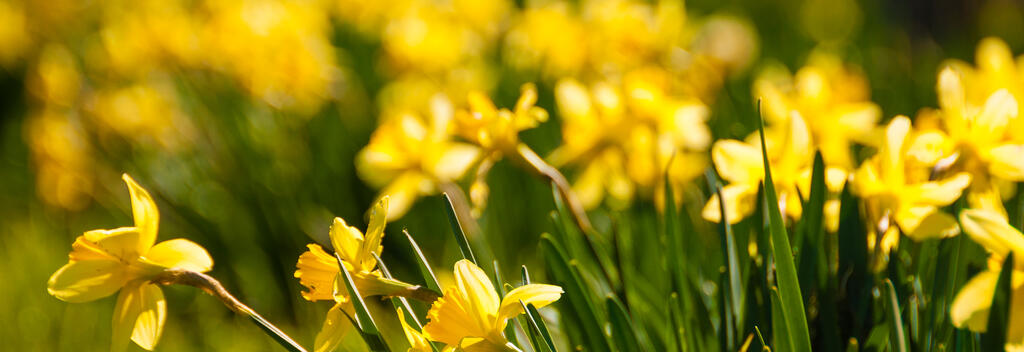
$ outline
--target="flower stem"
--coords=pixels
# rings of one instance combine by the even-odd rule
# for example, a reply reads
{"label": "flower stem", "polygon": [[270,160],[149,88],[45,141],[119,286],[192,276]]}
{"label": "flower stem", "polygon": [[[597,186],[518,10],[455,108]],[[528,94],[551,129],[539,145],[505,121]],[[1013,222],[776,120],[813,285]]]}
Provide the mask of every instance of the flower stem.
{"label": "flower stem", "polygon": [[220,299],[224,305],[236,313],[246,315],[266,333],[287,350],[294,352],[307,352],[304,348],[278,328],[236,298],[222,286],[219,281],[212,277],[202,273],[179,269],[167,269],[152,281],[162,285],[178,284],[196,287]]}
{"label": "flower stem", "polygon": [[583,231],[588,236],[592,234],[594,230],[583,206],[572,190],[571,186],[565,177],[557,169],[546,162],[525,144],[520,144],[517,149],[519,157],[529,165],[534,171],[548,179],[552,182],[562,195],[570,209],[576,223]]}

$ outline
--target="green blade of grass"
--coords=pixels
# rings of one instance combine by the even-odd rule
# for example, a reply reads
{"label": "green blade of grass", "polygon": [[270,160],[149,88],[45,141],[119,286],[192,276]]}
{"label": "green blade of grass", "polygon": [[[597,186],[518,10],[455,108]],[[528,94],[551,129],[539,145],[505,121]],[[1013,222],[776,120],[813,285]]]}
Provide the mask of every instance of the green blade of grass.
{"label": "green blade of grass", "polygon": [[[551,335],[537,309],[533,304],[526,305],[521,299],[519,303],[523,306],[526,317],[532,329],[541,337],[538,342],[543,341],[545,347],[552,352],[557,352]],[[534,345],[535,349],[540,346]]]}
{"label": "green blade of grass", "polygon": [[776,263],[776,270],[781,308],[785,313],[787,333],[791,335],[792,351],[811,352],[809,333],[802,296],[789,240],[778,204],[778,199],[772,178],[765,140],[763,121],[759,116],[758,120],[759,132],[761,137],[762,157],[764,165],[764,191],[769,221],[769,229],[771,240],[771,251]]}
{"label": "green blade of grass", "polygon": [[1011,282],[1015,259],[1013,251],[1010,251],[1002,266],[996,286],[989,312],[987,323],[986,331],[981,334],[981,349],[985,351],[991,351],[1004,350],[1006,342],[1013,293]]}
{"label": "green blade of grass", "polygon": [[612,337],[619,351],[636,351],[643,350],[640,346],[634,328],[633,323],[622,304],[615,296],[609,295],[606,299],[606,308],[609,313],[609,318],[611,325]]}
{"label": "green blade of grass", "polygon": [[407,230],[402,230],[408,240],[415,254],[415,257],[418,267],[427,287],[435,292],[442,293],[442,291],[429,263],[418,245],[411,235]]}
{"label": "green blade of grass", "polygon": [[793,343],[791,334],[788,331],[788,327],[785,309],[783,308],[778,289],[774,287],[770,289],[770,296],[772,316],[772,331],[774,335],[773,342],[777,351],[791,351]]}
{"label": "green blade of grass", "polygon": [[901,314],[897,294],[895,288],[889,279],[885,279],[884,282],[887,293],[887,304],[891,330],[890,331],[890,342],[893,344],[892,349],[897,352],[906,352],[908,348],[903,320]]}
{"label": "green blade of grass", "polygon": [[475,264],[479,265],[474,255],[456,212],[455,208],[447,193],[443,194],[443,198],[446,204],[445,210],[447,211],[448,219],[454,235],[455,239],[459,246],[463,258],[468,259]]}
{"label": "green blade of grass", "polygon": [[548,269],[551,273],[551,278],[565,290],[565,297],[577,315],[579,325],[588,343],[589,347],[596,351],[608,351],[611,345],[603,328],[605,320],[594,305],[594,299],[589,295],[592,291],[587,288],[579,274],[576,270],[576,266],[570,263],[560,245],[548,234],[542,234],[541,239],[541,244]]}
{"label": "green blade of grass", "polygon": [[680,215],[676,208],[674,191],[667,172],[664,174],[664,202],[665,202],[663,219],[664,225],[664,234],[668,243],[670,252],[677,254],[669,257],[669,271],[672,276],[675,289],[678,293],[682,291],[687,279],[686,250],[683,245],[680,233],[679,217]]}

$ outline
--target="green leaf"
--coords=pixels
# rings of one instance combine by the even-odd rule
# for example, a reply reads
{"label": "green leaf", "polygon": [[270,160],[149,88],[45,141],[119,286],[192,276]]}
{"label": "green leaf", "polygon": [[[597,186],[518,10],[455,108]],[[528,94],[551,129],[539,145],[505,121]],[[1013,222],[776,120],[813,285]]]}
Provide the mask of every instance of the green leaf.
{"label": "green leaf", "polygon": [[606,299],[606,308],[609,313],[609,319],[611,323],[612,333],[612,337],[619,351],[636,351],[641,350],[632,321],[619,300],[615,296],[609,295]]}
{"label": "green leaf", "polygon": [[[411,321],[416,329],[422,331],[423,324],[420,321],[408,300],[404,297],[397,296],[395,297],[391,297],[391,301],[394,307],[401,308],[402,314],[405,314],[407,318],[406,321]],[[388,279],[393,279],[393,278],[389,270],[376,252],[371,252],[377,263],[377,265],[384,277]],[[440,352],[435,343],[430,344],[432,350],[436,352]]]}
{"label": "green leaf", "polygon": [[981,334],[981,348],[985,351],[992,351],[1003,350],[1005,347],[1012,301],[1013,292],[1011,283],[1015,260],[1013,251],[1010,251],[1003,263],[992,300],[987,323],[986,331]]}
{"label": "green leaf", "polygon": [[432,290],[439,293],[443,292],[432,270],[432,268],[418,245],[411,235],[407,230],[403,230],[403,232],[406,236],[416,256],[416,260],[418,267],[427,287]]}
{"label": "green leaf", "polygon": [[590,295],[592,291],[585,285],[577,270],[576,265],[570,263],[560,245],[548,234],[544,234],[540,237],[547,268],[551,273],[551,278],[565,290],[565,296],[566,300],[576,314],[577,321],[590,348],[597,351],[608,351],[611,344],[604,332],[603,325],[606,320],[595,307],[593,299]]}
{"label": "green leaf", "polygon": [[772,319],[772,329],[774,336],[774,344],[777,351],[791,351],[793,343],[791,334],[788,331],[788,329],[785,309],[783,308],[778,289],[774,287],[770,289],[770,295]]}
{"label": "green leaf", "polygon": [[[355,321],[356,325],[363,335],[368,346],[375,351],[384,350],[388,350],[386,342],[381,338],[380,331],[373,319],[362,297],[357,288],[351,275],[348,270],[339,270],[341,274],[338,277],[338,281],[342,281],[352,303],[356,314]],[[343,260],[335,253],[340,268],[344,268]]]}
{"label": "green leaf", "polygon": [[[532,304],[526,305],[521,299],[519,303],[523,306],[525,314],[533,330],[541,336],[545,347],[552,352],[557,352],[552,338],[545,324],[536,307]],[[535,345],[536,349],[539,346]]]}
{"label": "green leaf", "polygon": [[[493,267],[494,282],[495,288],[499,295],[500,298],[506,296],[505,283],[501,275],[498,260],[492,261]],[[515,345],[518,346],[519,342],[517,337],[515,333],[515,325],[511,324],[507,324],[505,330],[505,335],[507,339]]]}
{"label": "green leaf", "polygon": [[720,238],[721,246],[726,254],[726,272],[728,280],[724,282],[724,290],[729,301],[725,306],[730,309],[725,314],[731,314],[732,319],[724,319],[727,321],[731,320],[733,324],[726,327],[731,330],[725,336],[733,336],[726,345],[730,347],[735,345],[735,337],[739,336],[740,327],[743,326],[742,320],[744,315],[743,308],[744,296],[737,250],[737,245],[733,231],[726,214],[725,200],[720,182],[714,173],[708,170],[706,176],[710,190],[718,195],[721,218],[719,225]]}
{"label": "green leaf", "polygon": [[453,231],[455,239],[459,246],[462,255],[464,259],[468,259],[473,263],[479,265],[473,253],[468,240],[458,218],[453,204],[447,193],[443,194],[443,198],[447,206],[444,208],[447,212],[449,223]]}
{"label": "green leaf", "polygon": [[[759,118],[758,122],[762,148],[762,155],[765,173],[764,181],[765,199],[769,220],[769,229],[771,240],[771,252],[775,260],[777,273],[778,291],[781,307],[784,312],[787,333],[791,335],[792,351],[811,352],[809,333],[802,296],[788,236],[778,204],[778,199],[772,178],[765,140],[763,121]],[[776,348],[781,351],[790,349]]]}
{"label": "green leaf", "polygon": [[908,349],[906,338],[906,334],[904,330],[904,325],[901,314],[897,294],[892,282],[888,279],[884,279],[884,283],[886,288],[888,300],[887,299],[888,312],[890,323],[890,342],[893,344],[892,349],[897,352],[906,352]]}

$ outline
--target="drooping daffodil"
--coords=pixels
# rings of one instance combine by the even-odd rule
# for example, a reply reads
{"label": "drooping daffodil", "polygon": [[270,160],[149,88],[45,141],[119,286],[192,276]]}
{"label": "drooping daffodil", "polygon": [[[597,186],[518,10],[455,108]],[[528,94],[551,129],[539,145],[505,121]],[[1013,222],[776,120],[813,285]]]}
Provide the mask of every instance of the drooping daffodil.
{"label": "drooping daffodil", "polygon": [[[977,332],[984,332],[987,327],[988,317],[1003,261],[1011,251],[1015,258],[1024,258],[1024,234],[1007,223],[1007,219],[997,212],[985,209],[967,209],[960,212],[960,221],[964,231],[974,241],[984,247],[989,254],[989,268],[974,276],[957,294],[951,306],[950,317],[954,326]],[[1024,309],[1024,260],[1015,260],[1012,276],[1009,320],[1007,328],[1006,349],[1014,351],[1024,349],[1024,314],[1020,314]]]}
{"label": "drooping daffodil", "polygon": [[492,283],[483,270],[469,260],[463,259],[455,264],[454,272],[455,284],[445,288],[443,296],[434,302],[427,314],[429,321],[423,328],[422,336],[431,341],[437,341],[467,351],[518,351],[519,349],[507,340],[503,332],[509,319],[523,313],[523,304],[532,304],[539,308],[558,300],[564,291],[558,286],[542,284],[528,284],[509,291],[503,298],[499,297]]}
{"label": "drooping daffodil", "polygon": [[[963,171],[939,180],[929,180],[929,169],[906,158],[906,153],[913,136],[910,119],[904,116],[896,116],[886,127],[883,140],[877,154],[861,164],[851,180],[852,191],[865,201],[868,217],[873,224],[869,228],[869,244],[872,248],[879,240],[886,254],[898,243],[898,234],[902,233],[915,240],[954,236],[960,231],[955,218],[939,209],[956,201],[971,181],[971,175]],[[882,234],[882,239],[872,238]]]}
{"label": "drooping daffodil", "polygon": [[202,273],[211,270],[213,262],[206,250],[199,245],[186,239],[176,239],[155,243],[158,232],[159,214],[152,197],[128,175],[124,173],[123,178],[129,189],[135,226],[106,230],[91,230],[76,238],[69,256],[69,262],[52,275],[48,282],[48,292],[59,299],[74,303],[86,302],[102,298],[120,291],[114,311],[112,351],[120,351],[126,348],[129,339],[144,349],[151,350],[155,348],[162,332],[166,317],[166,303],[161,288],[154,281],[166,269],[178,269]]}

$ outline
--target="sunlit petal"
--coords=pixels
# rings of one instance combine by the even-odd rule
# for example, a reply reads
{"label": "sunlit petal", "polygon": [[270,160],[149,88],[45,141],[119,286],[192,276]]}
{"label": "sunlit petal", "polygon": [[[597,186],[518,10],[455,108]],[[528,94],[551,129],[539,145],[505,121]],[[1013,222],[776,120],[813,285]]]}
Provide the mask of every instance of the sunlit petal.
{"label": "sunlit petal", "polygon": [[126,271],[126,266],[115,260],[89,260],[68,263],[51,276],[48,282],[48,293],[64,301],[75,303],[85,302],[105,297],[117,292],[129,280]]}
{"label": "sunlit petal", "polygon": [[156,241],[159,219],[159,214],[155,203],[147,191],[139,185],[127,174],[123,174],[122,177],[129,189],[135,226],[139,229],[140,236],[138,246],[138,252],[143,253],[151,247]]}
{"label": "sunlit petal", "polygon": [[502,298],[498,314],[498,320],[508,319],[523,313],[522,304],[532,304],[539,309],[559,299],[564,291],[558,286],[542,284],[529,284],[514,289],[508,292],[504,298]]}
{"label": "sunlit petal", "polygon": [[145,255],[145,259],[152,263],[168,268],[178,268],[191,271],[200,272],[206,272],[212,269],[213,261],[208,252],[201,246],[193,242],[186,239],[174,239],[161,242],[152,247]]}

